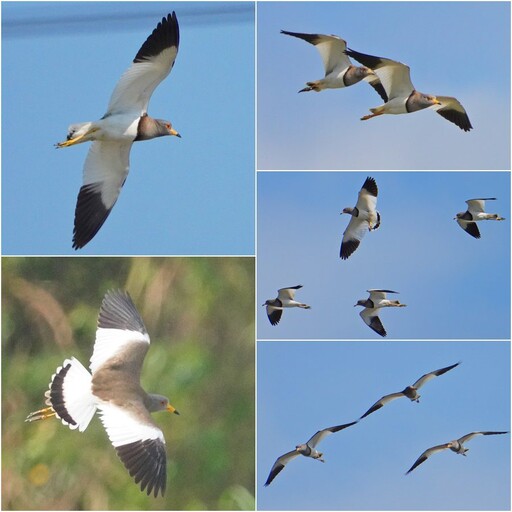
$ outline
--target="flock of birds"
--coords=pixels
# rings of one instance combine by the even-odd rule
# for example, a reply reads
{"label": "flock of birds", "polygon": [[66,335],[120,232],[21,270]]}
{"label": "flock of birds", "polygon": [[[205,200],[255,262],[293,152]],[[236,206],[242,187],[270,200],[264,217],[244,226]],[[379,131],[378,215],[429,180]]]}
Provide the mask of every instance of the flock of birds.
{"label": "flock of birds", "polygon": [[[349,223],[343,234],[340,250],[340,259],[347,260],[357,249],[366,233],[378,229],[381,222],[381,216],[377,208],[378,185],[373,177],[367,177],[359,193],[355,207],[345,207],[341,213],[345,213],[351,216]],[[400,292],[384,289],[368,289],[370,295],[368,299],[358,300],[355,305],[364,307],[360,314],[364,322],[375,332],[384,338],[387,333],[379,317],[380,309],[388,307],[407,307],[397,300],[389,300],[386,294],[391,293],[396,294]],[[476,223],[485,220],[502,221],[506,219],[498,214],[485,212],[485,201],[496,200],[496,198],[479,198],[467,200],[467,210],[456,214],[454,219],[465,232],[477,239],[481,237],[480,232]],[[269,299],[264,303],[269,321],[274,327],[281,320],[283,309],[297,307],[304,309],[311,309],[311,306],[295,300],[295,292],[303,286],[301,285],[278,289],[278,296],[273,299]]]}
{"label": "flock of birds", "polygon": [[[322,58],[325,71],[325,77],[318,80],[307,82],[307,86],[298,92],[314,91],[319,92],[325,89],[345,88],[362,81],[369,83],[384,101],[382,105],[369,109],[372,113],[361,118],[361,120],[367,120],[385,114],[406,114],[429,108],[433,109],[444,118],[453,123],[463,130],[467,132],[473,128],[465,109],[455,97],[437,96],[421,93],[415,89],[410,77],[410,68],[405,64],[391,59],[364,54],[347,48],[346,41],[335,35],[311,34],[292,32],[282,30],[281,33],[301,39],[315,46]],[[353,65],[349,57],[353,58],[364,66],[358,67]]]}
{"label": "flock of birds", "polygon": [[[290,461],[301,455],[324,462],[323,453],[318,451],[316,447],[323,439],[333,433],[338,432],[356,424],[361,420],[378,410],[391,401],[403,397],[407,397],[413,402],[419,403],[420,396],[417,391],[427,382],[450,371],[458,366],[460,362],[448,366],[425,374],[418,379],[418,380],[401,391],[385,395],[376,402],[358,419],[352,422],[322,429],[315,433],[306,443],[297,445],[295,449],[284,454],[277,458],[271,469],[264,486],[268,486]],[[408,474],[425,461],[432,455],[443,450],[448,449],[454,452],[465,456],[468,449],[463,444],[478,435],[490,435],[507,434],[509,431],[476,431],[465,435],[455,440],[429,448],[422,453],[406,473]]]}

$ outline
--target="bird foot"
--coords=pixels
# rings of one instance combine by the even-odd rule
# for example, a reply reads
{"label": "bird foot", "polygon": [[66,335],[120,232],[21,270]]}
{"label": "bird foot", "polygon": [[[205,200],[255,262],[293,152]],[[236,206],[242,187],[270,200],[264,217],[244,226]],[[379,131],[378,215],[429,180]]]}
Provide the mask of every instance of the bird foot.
{"label": "bird foot", "polygon": [[29,422],[46,419],[55,416],[56,414],[53,408],[52,407],[48,407],[31,413],[28,415],[25,421]]}
{"label": "bird foot", "polygon": [[83,139],[99,130],[99,128],[95,127],[97,128],[92,128],[85,133],[74,138],[68,136],[68,139],[65,141],[56,143],[54,146],[58,148],[68,147],[82,142],[85,142],[90,139],[83,140]]}

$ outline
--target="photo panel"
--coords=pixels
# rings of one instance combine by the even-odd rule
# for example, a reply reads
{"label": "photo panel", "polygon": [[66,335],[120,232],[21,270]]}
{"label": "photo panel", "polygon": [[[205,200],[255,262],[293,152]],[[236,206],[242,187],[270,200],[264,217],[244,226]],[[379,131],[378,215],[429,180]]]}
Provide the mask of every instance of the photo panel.
{"label": "photo panel", "polygon": [[[506,510],[510,503],[510,347],[509,341],[363,342],[260,342],[258,346],[258,451],[257,494],[258,510]],[[367,410],[384,396],[402,391],[424,375],[451,366],[449,370],[428,380],[421,386],[419,403],[400,396],[360,420]],[[321,452],[325,463],[299,454],[293,459],[285,458],[285,468],[274,467],[280,456],[294,451],[296,446],[310,440],[317,432],[347,426],[323,436],[314,449]],[[410,471],[426,449],[449,443],[474,432],[486,432],[463,441],[464,448],[469,450],[464,457],[446,447],[434,453]]]}
{"label": "photo panel", "polygon": [[[255,6],[254,2],[44,2],[36,3],[2,2],[2,100],[2,239],[3,255],[254,255],[254,249]],[[141,52],[143,58],[156,59],[150,52],[169,41],[173,44],[163,58],[167,71],[175,60],[169,77],[159,67],[141,73],[133,60],[162,19],[175,12],[177,27]],[[73,147],[65,147],[69,125],[96,120],[100,125],[72,130],[71,139],[88,134]],[[165,124],[151,126],[140,136],[139,117],[145,113]],[[87,137],[127,137],[121,142],[99,141],[91,151]],[[141,140],[167,131],[167,122],[182,136]],[[130,72],[113,95],[114,88],[127,68]],[[99,126],[102,130],[88,133]]]}
{"label": "photo panel", "polygon": [[[510,339],[510,174],[505,172],[356,172],[258,172],[257,300],[259,307],[257,325],[257,339],[358,339],[383,340],[385,335],[392,339]],[[365,184],[372,181],[376,194],[374,207],[380,216],[378,223],[360,221],[350,213],[341,213],[356,206]],[[465,201],[485,197],[484,210],[496,217],[472,223],[478,227],[481,238],[476,238],[463,229],[456,217],[459,212],[463,217],[471,206]],[[372,297],[366,290],[387,290],[385,301],[396,301],[407,307],[383,307],[379,309],[380,326],[369,325],[374,311],[358,304]],[[311,308],[292,307],[276,308],[281,316],[274,326],[267,313],[274,311],[265,301],[278,299],[278,289],[300,286],[293,290],[295,301]],[[347,257],[340,248],[351,244],[353,248]]]}
{"label": "photo panel", "polygon": [[[258,169],[263,170],[374,170],[509,170],[511,146],[510,113],[510,2],[314,2],[260,2],[258,8]],[[351,66],[371,67],[385,89],[377,92],[359,76],[344,75]],[[364,121],[360,119],[386,103],[390,102],[385,113],[406,115],[381,115]],[[407,99],[414,90],[430,97],[416,103]],[[393,65],[384,69],[381,58],[390,59]],[[346,59],[345,47],[358,53]],[[320,80],[320,87],[332,87],[315,92]],[[367,59],[360,54],[378,58]]]}
{"label": "photo panel", "polygon": [[[254,273],[254,258],[2,258],[2,505],[4,510],[145,510],[254,510],[255,424]],[[65,422],[78,428],[70,430],[48,411],[28,416],[51,405]],[[180,415],[157,412],[167,407],[167,398]],[[144,391],[164,396],[149,400]],[[49,405],[44,399],[50,385],[52,390]],[[48,419],[34,421],[43,414]]]}

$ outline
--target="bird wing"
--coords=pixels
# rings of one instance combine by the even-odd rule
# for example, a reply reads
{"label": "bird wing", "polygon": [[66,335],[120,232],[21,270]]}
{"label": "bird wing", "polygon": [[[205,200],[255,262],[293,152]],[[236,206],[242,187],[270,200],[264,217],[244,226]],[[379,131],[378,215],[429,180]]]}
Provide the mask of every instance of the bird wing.
{"label": "bird wing", "polygon": [[75,213],[73,236],[73,248],[78,249],[83,247],[94,237],[106,220],[116,202],[129,171],[129,158],[132,142],[100,141],[95,141],[91,146],[84,164],[83,173],[83,182],[78,195]]}
{"label": "bird wing", "polygon": [[140,483],[142,492],[146,489],[148,496],[153,490],[155,498],[159,493],[163,496],[166,485],[166,458],[165,441],[162,431],[153,421],[149,413],[141,401],[131,401],[123,407],[110,402],[100,402],[98,406],[100,413],[100,418],[111,442],[126,468],[137,484]]}
{"label": "bird wing", "polygon": [[359,313],[364,322],[373,330],[378,334],[383,337],[387,335],[386,331],[378,315],[380,311],[380,308],[365,308]]}
{"label": "bird wing", "polygon": [[150,339],[142,319],[128,293],[120,291],[108,291],[104,298],[99,312],[95,343],[90,361],[90,368],[94,378],[97,371],[114,367],[118,373],[123,372],[131,375],[131,380],[135,377],[139,376],[144,357],[149,347]]}
{"label": "bird wing", "polygon": [[378,188],[375,179],[370,177],[367,177],[361,189],[358,194],[358,199],[355,207],[359,210],[374,211],[376,208],[378,192]]}
{"label": "bird wing", "polygon": [[457,219],[457,222],[461,228],[465,231],[470,235],[477,239],[481,237],[479,229],[476,223],[474,222],[469,221],[465,221],[461,219]]}
{"label": "bird wing", "polygon": [[440,103],[432,106],[433,109],[444,118],[453,123],[466,132],[469,131],[473,128],[466,112],[461,103],[455,97],[435,96]]}
{"label": "bird wing", "polygon": [[485,213],[485,201],[490,200],[496,200],[496,198],[479,198],[475,199],[470,199],[466,201],[466,202],[468,206],[468,211],[471,213]]}
{"label": "bird wing", "polygon": [[285,288],[282,288],[278,290],[278,299],[282,301],[283,300],[293,300],[295,296],[296,290],[302,288],[302,285],[297,285],[297,286]]}
{"label": "bird wing", "polygon": [[416,389],[418,389],[430,380],[447,372],[456,367],[461,363],[459,362],[450,366],[439,369],[440,370],[433,371],[424,375],[417,380],[413,385]]}
{"label": "bird wing", "polygon": [[308,440],[306,444],[312,448],[314,448],[327,436],[333,433],[337,432],[353,425],[358,422],[357,421],[349,423],[335,426],[324,429],[317,432]]}
{"label": "bird wing", "polygon": [[345,53],[346,47],[346,42],[339,37],[334,35],[312,34],[308,34],[284,31],[282,29],[281,33],[287,35],[299,38],[306,41],[315,46],[321,56],[323,63],[326,77],[336,69],[342,70],[347,68],[352,64]]}
{"label": "bird wing", "polygon": [[379,78],[389,100],[397,97],[406,98],[413,92],[414,88],[410,78],[410,70],[409,66],[394,60],[381,57],[373,56],[354,51],[349,49],[345,53],[365,66],[373,70]]}
{"label": "bird wing", "polygon": [[295,458],[301,454],[295,450],[294,450],[280,456],[275,462],[268,476],[267,480],[263,486],[268,486],[273,480],[284,468],[287,463]]}
{"label": "bird wing", "polygon": [[446,443],[446,444],[435,446],[426,450],[426,451],[422,453],[412,466],[407,472],[406,474],[408,474],[425,461],[433,454],[446,449],[449,448],[450,443]]}
{"label": "bird wing", "polygon": [[377,303],[382,300],[387,298],[386,297],[386,293],[400,293],[389,290],[375,289],[368,289],[370,290],[366,290],[370,293],[370,300],[371,300],[375,303]]}
{"label": "bird wing", "polygon": [[399,392],[390,394],[384,396],[374,404],[366,411],[364,415],[362,415],[360,419],[361,419],[367,416],[381,408],[387,403],[391,401],[404,396],[402,392]]}
{"label": "bird wing", "polygon": [[111,96],[106,115],[121,112],[136,112],[140,115],[146,113],[149,100],[155,89],[169,74],[174,64],[178,52],[179,42],[179,27],[175,12],[162,19],[141,47],[131,65],[120,78]]}
{"label": "bird wing", "polygon": [[379,77],[376,75],[369,75],[362,79],[365,81],[377,92],[384,102],[388,102],[388,97],[386,92],[381,82]]}
{"label": "bird wing", "polygon": [[343,259],[347,259],[358,247],[363,238],[368,231],[368,222],[352,216],[350,221],[343,235],[340,251],[340,257]]}
{"label": "bird wing", "polygon": [[270,305],[267,305],[266,308],[267,315],[271,325],[277,325],[279,322],[281,318],[283,310],[282,309],[278,309]]}
{"label": "bird wing", "polygon": [[464,436],[458,439],[459,443],[463,444],[468,441],[474,437],[478,435],[494,435],[505,434],[510,433],[507,431],[477,431],[479,432],[474,432],[467,434]]}

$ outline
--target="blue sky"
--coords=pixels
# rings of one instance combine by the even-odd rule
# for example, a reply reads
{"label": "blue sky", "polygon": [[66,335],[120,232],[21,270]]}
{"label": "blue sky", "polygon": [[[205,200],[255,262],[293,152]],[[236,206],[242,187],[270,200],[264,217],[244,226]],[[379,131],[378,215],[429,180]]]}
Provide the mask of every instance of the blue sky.
{"label": "blue sky", "polygon": [[[510,169],[510,4],[505,2],[262,2],[258,6],[258,169],[423,169],[497,169]],[[315,48],[306,42],[280,34],[281,29],[289,31],[339,35],[355,50],[404,62],[410,66],[412,82],[420,92],[457,97],[466,108],[475,130],[466,133],[430,110],[401,116],[384,116],[364,122],[358,119],[383,102],[367,84],[358,84],[347,89],[297,94],[307,81],[323,78],[324,72],[321,59]]]}
{"label": "blue sky", "polygon": [[[257,299],[259,307],[257,322],[258,339],[382,339],[365,325],[359,314],[361,308],[353,307],[357,300],[367,298],[367,289],[378,288],[399,291],[397,297],[407,308],[387,308],[379,314],[390,339],[477,339],[510,338],[510,174],[502,172],[263,172],[258,175]],[[349,215],[339,215],[343,208],[355,205],[358,193],[368,174],[374,177],[379,188],[377,207],[381,214],[381,228],[366,235],[356,252],[344,261],[339,258],[341,239],[350,219]],[[487,211],[500,214],[507,219],[501,222],[480,221],[481,240],[474,239],[462,230],[453,218],[467,207],[465,199],[496,196],[496,201],[487,201]],[[269,324],[263,304],[266,299],[276,297],[278,288],[303,284],[295,298],[312,306],[311,310],[287,309],[277,327]]]}
{"label": "blue sky", "polygon": [[[510,429],[510,347],[508,342],[439,342],[258,342],[258,444],[257,497],[259,510],[504,510],[510,509],[510,435],[480,437],[468,441],[469,452],[465,458],[447,450],[434,455],[408,475],[403,475],[425,449],[460,437],[473,431]],[[355,420],[385,394],[402,390],[424,374],[462,360],[460,366],[426,384],[421,390],[420,404],[414,403],[405,398],[397,399],[350,428],[327,437],[318,447],[324,454],[325,464],[301,457],[290,462],[267,489],[263,485],[276,458],[303,442],[320,429]]]}
{"label": "blue sky", "polygon": [[105,112],[110,95],[121,74],[127,69],[139,48],[164,15],[175,9],[180,25],[180,50],[172,73],[156,90],[149,105],[149,115],[170,120],[183,138],[166,137],[135,144],[132,148],[130,174],[112,213],[95,238],[80,254],[254,254],[254,8],[252,3],[175,2],[171,3],[129,2],[2,2],[3,39],[2,120],[3,254],[74,254],[71,245],[75,204],[82,177],[82,169],[89,143],[56,151],[53,144],[66,138],[69,124],[100,118]]}

